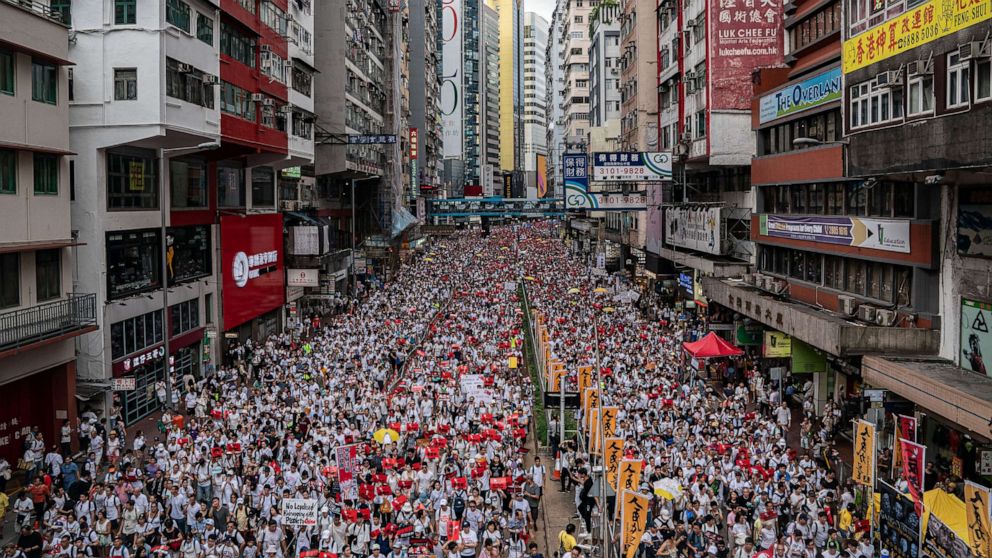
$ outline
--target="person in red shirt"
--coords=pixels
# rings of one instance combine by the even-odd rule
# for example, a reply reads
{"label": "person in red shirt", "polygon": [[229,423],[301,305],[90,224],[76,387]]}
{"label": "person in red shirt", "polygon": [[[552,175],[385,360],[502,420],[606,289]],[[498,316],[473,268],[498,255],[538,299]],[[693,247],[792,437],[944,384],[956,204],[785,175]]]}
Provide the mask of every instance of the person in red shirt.
{"label": "person in red shirt", "polygon": [[33,483],[26,489],[31,498],[35,511],[36,519],[40,527],[44,522],[44,513],[50,491],[49,486],[42,482],[42,478],[39,476],[34,478]]}

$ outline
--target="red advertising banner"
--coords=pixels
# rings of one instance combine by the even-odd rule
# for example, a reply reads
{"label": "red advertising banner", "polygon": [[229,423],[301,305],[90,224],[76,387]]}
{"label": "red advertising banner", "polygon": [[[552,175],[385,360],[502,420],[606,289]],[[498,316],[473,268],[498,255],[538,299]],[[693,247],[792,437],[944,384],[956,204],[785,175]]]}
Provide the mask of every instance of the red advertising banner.
{"label": "red advertising banner", "polygon": [[916,443],[905,439],[900,439],[899,443],[902,455],[902,469],[903,475],[909,486],[909,491],[913,497],[917,512],[922,515],[922,509],[925,467],[925,446]]}
{"label": "red advertising banner", "polygon": [[282,224],[282,214],[247,215],[249,216],[229,215],[220,216],[221,253],[220,270],[223,280],[223,330],[229,330],[281,306],[285,299],[285,281]]}
{"label": "red advertising banner", "polygon": [[897,421],[898,434],[895,438],[895,447],[893,453],[893,471],[899,471],[902,467],[902,451],[900,447],[900,438],[916,442],[917,422],[915,417],[903,415],[896,415]]}
{"label": "red advertising banner", "polygon": [[713,110],[730,109],[750,110],[752,97],[751,74],[754,69],[781,63],[783,58],[783,41],[782,0],[711,0],[707,14],[708,32],[707,42],[708,46],[709,106]]}

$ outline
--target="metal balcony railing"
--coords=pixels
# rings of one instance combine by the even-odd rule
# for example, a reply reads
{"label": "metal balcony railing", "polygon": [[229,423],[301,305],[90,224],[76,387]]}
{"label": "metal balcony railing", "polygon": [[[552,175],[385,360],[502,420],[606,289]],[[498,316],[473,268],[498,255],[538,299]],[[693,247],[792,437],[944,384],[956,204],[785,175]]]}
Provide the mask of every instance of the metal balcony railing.
{"label": "metal balcony railing", "polygon": [[47,2],[42,2],[35,0],[0,0],[5,3],[17,6],[37,14],[45,18],[64,25],[68,26],[70,23],[63,18],[69,12],[51,8]]}
{"label": "metal balcony railing", "polygon": [[96,311],[96,294],[71,294],[67,298],[5,313],[0,314],[0,352],[14,349],[84,329],[97,324]]}

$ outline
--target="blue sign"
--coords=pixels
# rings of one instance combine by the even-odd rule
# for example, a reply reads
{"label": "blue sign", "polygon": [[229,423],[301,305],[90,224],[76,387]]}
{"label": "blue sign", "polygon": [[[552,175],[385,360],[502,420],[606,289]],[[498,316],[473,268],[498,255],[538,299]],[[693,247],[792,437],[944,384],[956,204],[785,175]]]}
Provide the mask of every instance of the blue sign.
{"label": "blue sign", "polygon": [[396,135],[348,135],[348,144],[395,144],[397,140]]}
{"label": "blue sign", "polygon": [[564,189],[566,200],[571,196],[577,196],[588,197],[588,163],[586,154],[564,154],[562,158],[562,175],[564,183]]}
{"label": "blue sign", "polygon": [[837,67],[803,81],[761,97],[759,123],[764,124],[785,116],[796,113],[840,99],[842,94],[841,69]]}
{"label": "blue sign", "polygon": [[678,279],[679,285],[691,300],[694,296],[694,285],[693,274],[689,273],[681,272]]}

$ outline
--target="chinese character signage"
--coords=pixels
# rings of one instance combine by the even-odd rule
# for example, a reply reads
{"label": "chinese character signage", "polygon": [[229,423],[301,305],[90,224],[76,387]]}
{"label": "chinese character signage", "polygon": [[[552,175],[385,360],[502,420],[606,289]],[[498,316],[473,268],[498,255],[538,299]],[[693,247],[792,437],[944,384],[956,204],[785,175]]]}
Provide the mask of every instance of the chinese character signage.
{"label": "chinese character signage", "polygon": [[665,242],[671,245],[690,249],[716,255],[723,254],[722,238],[723,234],[723,224],[720,207],[702,207],[670,207],[665,209]]}
{"label": "chinese character signage", "polygon": [[971,26],[990,19],[992,15],[992,4],[987,0],[932,0],[901,15],[845,41],[843,47],[843,72],[847,74],[957,32]]}
{"label": "chinese character signage", "polygon": [[[625,459],[620,462],[618,484],[616,488],[616,493],[623,493],[627,491],[637,492],[640,482],[641,474],[643,466],[643,461],[639,460],[627,460]],[[617,505],[616,507],[616,518],[620,519],[622,506]]]}
{"label": "chinese character signage", "polygon": [[820,106],[841,98],[842,87],[840,67],[836,67],[810,78],[761,97],[759,123],[764,124],[786,116]]}
{"label": "chinese character signage", "polygon": [[760,67],[772,66],[781,62],[783,55],[783,43],[782,0],[714,0],[709,3],[707,42],[709,66],[707,70],[710,92],[710,108],[720,110],[731,109],[750,110],[752,97],[752,71]]}
{"label": "chinese character signage", "polygon": [[593,154],[594,170],[593,179],[599,181],[659,181],[672,179],[672,163],[671,154],[667,152],[636,152],[626,153],[612,152],[606,153],[598,152]]}
{"label": "chinese character signage", "polygon": [[634,558],[639,548],[640,540],[646,528],[650,502],[651,497],[630,491],[623,491],[621,503],[622,508],[621,535],[622,549],[621,558]]}
{"label": "chinese character signage", "polygon": [[244,216],[230,215],[221,216],[220,226],[221,242],[221,259],[223,283],[224,330],[228,330],[281,306],[284,302],[286,277],[284,272],[283,251],[282,216],[276,213]]}
{"label": "chinese character signage", "polygon": [[922,505],[924,485],[925,469],[925,446],[916,443],[905,439],[899,439],[899,445],[901,454],[902,470],[902,475],[908,484],[909,491],[912,496],[917,509],[917,514],[922,515]]}
{"label": "chinese character signage", "polygon": [[536,154],[536,176],[537,198],[553,197],[553,192],[551,192],[549,196],[547,177],[547,157],[543,154]]}
{"label": "chinese character signage", "polygon": [[608,483],[613,490],[617,490],[618,473],[623,455],[624,445],[624,438],[606,438],[606,447],[604,455],[606,466],[606,475]]}
{"label": "chinese character signage", "polygon": [[906,253],[910,253],[910,222],[906,220],[895,220],[832,216],[760,215],[759,234],[762,236],[840,245],[884,251]]}
{"label": "chinese character signage", "polygon": [[990,527],[990,493],[989,488],[979,485],[971,481],[965,481],[965,502],[968,530],[972,555],[978,558],[992,558],[992,527]]}
{"label": "chinese character signage", "polygon": [[856,425],[855,430],[854,448],[852,468],[852,478],[855,482],[869,487],[874,486],[875,454],[875,444],[876,440],[875,427],[872,423],[863,420],[859,420]]}
{"label": "chinese character signage", "polygon": [[356,145],[373,144],[396,144],[396,135],[348,135],[348,144]]}

